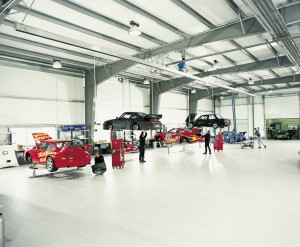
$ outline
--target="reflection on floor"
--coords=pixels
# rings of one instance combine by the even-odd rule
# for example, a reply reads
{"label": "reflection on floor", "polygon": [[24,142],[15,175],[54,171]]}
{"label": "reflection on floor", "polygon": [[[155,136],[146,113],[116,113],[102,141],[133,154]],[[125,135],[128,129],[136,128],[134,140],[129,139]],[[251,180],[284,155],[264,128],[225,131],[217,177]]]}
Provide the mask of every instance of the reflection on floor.
{"label": "reflection on floor", "polygon": [[169,155],[167,148],[146,149],[146,163],[138,163],[138,154],[126,154],[126,163],[124,169],[111,169],[111,155],[104,155],[109,170],[102,176],[93,175],[90,166],[80,169],[61,169],[56,173],[50,174],[44,170],[37,171],[38,178],[31,178],[32,174],[27,165],[13,168],[0,169],[0,204],[4,204],[4,213],[6,224],[6,237],[11,240],[6,243],[6,247],[75,247],[79,246],[94,247],[104,246],[111,247],[169,247],[183,246],[228,247],[300,247],[300,173],[299,158],[300,141],[267,141],[267,148],[241,149],[238,144],[225,144],[224,152],[215,152],[211,155],[203,155],[203,143],[201,149],[198,144],[189,145],[184,152],[181,146],[171,147]]}

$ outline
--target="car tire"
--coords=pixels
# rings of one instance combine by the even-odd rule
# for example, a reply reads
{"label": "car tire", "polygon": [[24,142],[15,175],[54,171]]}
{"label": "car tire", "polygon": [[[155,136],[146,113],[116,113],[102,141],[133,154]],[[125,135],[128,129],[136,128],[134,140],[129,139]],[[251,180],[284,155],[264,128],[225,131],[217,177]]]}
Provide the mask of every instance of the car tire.
{"label": "car tire", "polygon": [[213,123],[213,126],[211,126],[215,129],[217,129],[219,127],[217,123]]}
{"label": "car tire", "polygon": [[189,128],[193,128],[194,127],[193,123],[190,123],[186,126]]}
{"label": "car tire", "polygon": [[223,125],[221,126],[220,127],[220,128],[224,128],[226,126]]}
{"label": "car tire", "polygon": [[187,138],[183,138],[181,142],[181,143],[185,144],[189,143],[189,140]]}
{"label": "car tire", "polygon": [[107,129],[109,130],[113,130],[114,128],[112,123],[110,121],[107,125]]}
{"label": "car tire", "polygon": [[28,163],[32,163],[32,159],[30,155],[31,154],[26,154],[26,160]]}
{"label": "car tire", "polygon": [[131,130],[140,130],[140,126],[136,123],[135,122],[131,124]]}
{"label": "car tire", "polygon": [[55,165],[55,163],[52,157],[48,156],[50,157],[47,157],[46,162],[46,169],[50,172],[54,172],[58,170],[58,169]]}
{"label": "car tire", "polygon": [[157,137],[156,140],[158,142],[162,142],[162,138],[161,137]]}

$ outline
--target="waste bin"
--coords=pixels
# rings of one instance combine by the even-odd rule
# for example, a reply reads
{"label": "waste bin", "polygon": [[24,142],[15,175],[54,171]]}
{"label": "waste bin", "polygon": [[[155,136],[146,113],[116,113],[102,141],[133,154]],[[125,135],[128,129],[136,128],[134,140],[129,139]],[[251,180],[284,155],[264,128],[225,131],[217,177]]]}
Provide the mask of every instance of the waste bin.
{"label": "waste bin", "polygon": [[156,148],[157,146],[157,142],[155,141],[154,140],[152,146],[153,144],[153,148]]}

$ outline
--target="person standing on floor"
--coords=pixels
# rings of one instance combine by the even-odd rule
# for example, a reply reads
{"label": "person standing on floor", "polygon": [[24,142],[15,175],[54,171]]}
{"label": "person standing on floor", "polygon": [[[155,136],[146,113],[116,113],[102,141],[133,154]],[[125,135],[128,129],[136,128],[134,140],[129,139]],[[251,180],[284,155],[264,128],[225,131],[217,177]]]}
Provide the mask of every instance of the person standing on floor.
{"label": "person standing on floor", "polygon": [[210,131],[209,129],[205,135],[204,134],[205,142],[205,152],[202,154],[207,154],[207,149],[209,150],[209,154],[211,154],[210,141],[211,138]]}
{"label": "person standing on floor", "polygon": [[261,148],[261,143],[266,149],[266,145],[261,141],[261,136],[260,132],[259,127],[258,128],[254,128],[254,135],[257,136],[258,142],[259,147],[257,148]]}
{"label": "person standing on floor", "polygon": [[147,136],[147,132],[143,131],[142,131],[139,138],[139,161],[142,162],[147,162],[144,160],[145,148],[145,144],[146,140],[145,142]]}

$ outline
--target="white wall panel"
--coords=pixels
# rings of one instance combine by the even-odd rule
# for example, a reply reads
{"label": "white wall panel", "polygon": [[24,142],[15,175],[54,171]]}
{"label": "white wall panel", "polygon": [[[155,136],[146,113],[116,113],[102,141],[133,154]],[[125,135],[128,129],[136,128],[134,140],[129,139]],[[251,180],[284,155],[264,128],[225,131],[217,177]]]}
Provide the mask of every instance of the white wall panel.
{"label": "white wall panel", "polygon": [[[265,125],[264,112],[264,108],[262,104],[255,104],[254,107],[254,126],[255,128],[259,127],[260,128],[260,132],[263,138],[264,136],[265,138]],[[253,130],[248,130],[251,131],[253,132]]]}
{"label": "white wall panel", "polygon": [[149,89],[143,88],[139,88],[131,84],[118,82],[115,78],[113,78],[97,86],[96,112],[96,122],[102,124],[104,121],[118,117],[124,112],[129,111],[138,111],[146,113],[150,113],[150,107],[149,109],[150,102]]}
{"label": "white wall panel", "polygon": [[0,66],[0,125],[12,126],[13,125],[36,125],[84,124],[84,103],[73,101],[84,101],[84,96],[83,79],[60,75],[50,74],[44,72],[34,71],[3,66]]}
{"label": "white wall panel", "polygon": [[185,95],[173,93],[164,93],[161,95],[160,106],[164,108],[181,109],[187,109],[188,103],[187,96]]}
{"label": "white wall panel", "polygon": [[0,121],[0,125],[14,126],[17,125],[38,125],[40,124],[45,125],[78,124],[84,124],[84,103],[65,102],[61,102],[41,100],[14,99],[8,98],[0,98],[0,106],[1,104],[0,113],[1,116]]}
{"label": "white wall panel", "polygon": [[212,100],[208,99],[200,99],[202,100],[198,100],[197,107],[197,112],[213,112],[212,105]]}
{"label": "white wall panel", "polygon": [[299,118],[299,101],[298,96],[290,96],[288,97],[279,97],[273,98],[269,97],[265,98],[266,112],[265,111],[266,117],[266,119],[283,118]]}
{"label": "white wall panel", "polygon": [[181,127],[185,126],[185,119],[187,118],[188,112],[188,99],[187,95],[185,95],[174,93],[165,93],[161,95],[160,106],[160,112],[163,116],[161,120],[162,123],[165,124],[168,129],[172,128],[173,127]]}
{"label": "white wall panel", "polygon": [[84,100],[84,96],[83,79],[68,76],[52,74],[43,72],[20,69],[3,66],[0,66],[0,89],[1,95],[34,98],[41,97],[39,98],[52,99],[56,98],[63,100]]}

